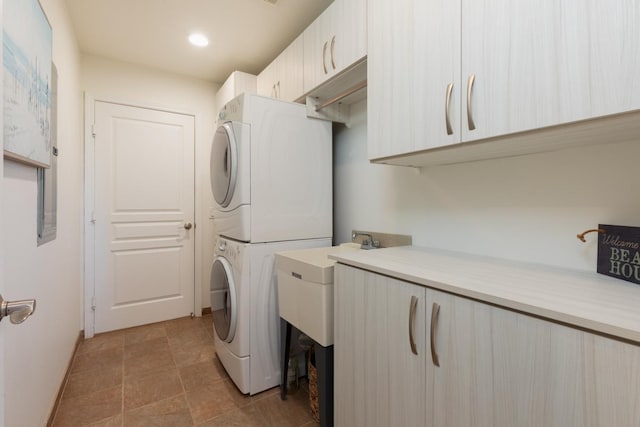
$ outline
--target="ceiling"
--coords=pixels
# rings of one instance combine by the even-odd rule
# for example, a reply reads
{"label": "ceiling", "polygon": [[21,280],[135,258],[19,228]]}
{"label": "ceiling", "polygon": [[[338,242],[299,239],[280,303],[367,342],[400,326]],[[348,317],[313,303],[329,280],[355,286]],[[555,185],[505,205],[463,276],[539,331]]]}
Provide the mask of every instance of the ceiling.
{"label": "ceiling", "polygon": [[[150,67],[219,83],[223,83],[232,71],[237,70],[257,74],[267,65],[330,4],[333,0],[66,0],[81,52]],[[209,37],[210,45],[204,48],[198,48],[189,44],[187,37],[193,31],[201,32]]]}

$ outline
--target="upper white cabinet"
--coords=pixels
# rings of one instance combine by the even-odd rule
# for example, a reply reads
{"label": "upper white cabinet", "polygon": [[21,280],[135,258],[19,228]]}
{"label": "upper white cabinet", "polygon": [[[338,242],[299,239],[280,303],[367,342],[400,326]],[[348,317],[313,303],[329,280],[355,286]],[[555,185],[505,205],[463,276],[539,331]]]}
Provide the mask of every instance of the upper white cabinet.
{"label": "upper white cabinet", "polygon": [[635,0],[623,0],[605,4],[597,0],[588,0],[578,3],[570,1],[490,0],[401,0],[392,3],[382,0],[368,0],[369,38],[368,112],[369,158],[377,159],[465,142],[486,139],[640,109],[640,82],[635,76],[640,75],[640,8]]}
{"label": "upper white cabinet", "polygon": [[308,92],[354,63],[367,55],[367,24],[366,20],[367,8],[366,0],[336,0],[303,32],[304,44],[304,93]]}
{"label": "upper white cabinet", "polygon": [[475,74],[475,82],[471,92],[470,110],[477,129],[470,130],[467,121],[467,103],[465,99],[463,131],[462,141],[466,141],[523,131],[639,109],[640,105],[640,83],[637,78],[640,73],[640,7],[636,0],[622,0],[604,3],[599,0],[572,1],[496,0],[462,0],[462,77],[465,91],[468,77]]}
{"label": "upper white cabinet", "polygon": [[303,95],[304,91],[303,84],[303,38],[301,34],[270,64],[257,76],[257,84],[258,94],[288,101],[294,101]]}
{"label": "upper white cabinet", "polygon": [[[369,158],[375,158],[427,149],[460,141],[460,2],[445,0],[397,0],[392,2],[383,0],[368,0],[368,26],[369,30],[368,47],[368,140]],[[450,124],[450,134],[446,130],[447,119]]]}

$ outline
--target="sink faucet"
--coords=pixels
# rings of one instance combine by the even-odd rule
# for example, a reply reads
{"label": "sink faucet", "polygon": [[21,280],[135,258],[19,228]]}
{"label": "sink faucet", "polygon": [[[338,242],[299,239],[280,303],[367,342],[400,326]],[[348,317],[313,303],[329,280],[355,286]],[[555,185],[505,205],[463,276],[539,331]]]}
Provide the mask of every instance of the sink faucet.
{"label": "sink faucet", "polygon": [[379,241],[375,241],[370,233],[365,233],[354,231],[352,234],[352,241],[356,242],[355,241],[355,239],[359,236],[368,237],[368,239],[363,239],[361,245],[363,250],[364,249],[369,249],[378,248],[380,245]]}

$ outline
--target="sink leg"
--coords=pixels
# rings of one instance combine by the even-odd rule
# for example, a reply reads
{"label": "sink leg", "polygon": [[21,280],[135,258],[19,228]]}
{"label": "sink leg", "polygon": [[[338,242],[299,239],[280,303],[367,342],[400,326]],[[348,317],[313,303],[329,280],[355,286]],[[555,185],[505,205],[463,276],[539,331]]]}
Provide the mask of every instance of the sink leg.
{"label": "sink leg", "polygon": [[334,404],[333,399],[334,395],[333,382],[334,371],[333,360],[333,346],[324,347],[316,343],[315,350],[316,365],[318,370],[318,392],[320,419],[320,427],[327,427],[333,426],[333,422]]}
{"label": "sink leg", "polygon": [[291,339],[292,327],[290,323],[284,319],[280,317],[281,337],[281,352],[282,356],[281,365],[281,395],[280,393],[281,400],[286,400],[287,394],[287,384],[288,364],[290,349],[290,343]]}

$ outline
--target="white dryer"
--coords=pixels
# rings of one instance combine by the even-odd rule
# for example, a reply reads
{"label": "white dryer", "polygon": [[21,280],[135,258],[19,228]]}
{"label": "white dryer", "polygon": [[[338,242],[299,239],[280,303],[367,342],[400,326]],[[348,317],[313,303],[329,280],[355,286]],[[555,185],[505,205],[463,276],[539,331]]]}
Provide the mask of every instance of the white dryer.
{"label": "white dryer", "polygon": [[252,395],[279,385],[280,380],[279,312],[278,308],[275,263],[275,252],[331,246],[331,239],[312,239],[269,243],[249,244],[219,237],[216,242],[214,259],[212,264],[210,285],[216,353],[232,379],[241,392]]}
{"label": "white dryer", "polygon": [[212,143],[210,166],[211,186],[215,203],[213,215],[214,226],[218,235],[246,242],[265,242],[332,237],[332,139],[330,122],[307,118],[306,106],[251,94],[242,94],[225,105],[219,115],[219,124]]}

